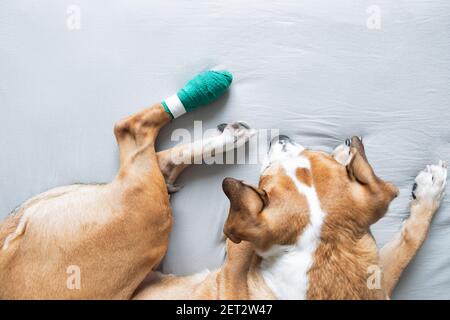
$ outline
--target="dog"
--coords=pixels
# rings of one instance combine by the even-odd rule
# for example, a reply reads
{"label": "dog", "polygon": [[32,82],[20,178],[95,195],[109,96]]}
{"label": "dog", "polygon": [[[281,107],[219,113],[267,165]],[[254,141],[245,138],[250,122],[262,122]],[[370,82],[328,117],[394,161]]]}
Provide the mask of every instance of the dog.
{"label": "dog", "polygon": [[[116,124],[115,131],[120,151],[120,169],[113,183],[101,186],[74,186],[55,189],[28,201],[6,220],[0,230],[0,242],[4,244],[0,256],[0,298],[60,298],[165,299],[389,299],[402,272],[425,240],[431,220],[439,206],[446,186],[447,166],[444,162],[428,167],[417,176],[413,189],[410,215],[395,238],[378,252],[369,228],[386,213],[390,203],[398,194],[398,188],[376,176],[367,159],[362,140],[356,136],[339,146],[330,154],[308,150],[285,136],[278,137],[271,144],[257,187],[233,178],[224,178],[223,189],[231,203],[223,233],[227,236],[227,258],[219,269],[182,277],[162,274],[154,271],[165,254],[172,222],[168,191],[186,165],[174,164],[170,153],[191,158],[199,148],[184,145],[158,153],[154,151],[154,142],[160,128],[170,120],[160,104]],[[201,145],[207,149],[233,141],[243,144],[252,134],[252,130],[242,123],[220,126],[219,134]],[[66,268],[72,265],[79,266],[83,273],[83,283],[78,290],[68,290]]]}
{"label": "dog", "polygon": [[389,299],[402,272],[424,242],[433,216],[440,205],[445,190],[447,174],[447,164],[441,161],[436,165],[429,166],[418,175],[412,191],[411,213],[398,234],[378,252],[376,244],[368,228],[386,214],[391,200],[397,197],[399,191],[394,185],[377,177],[367,159],[362,139],[354,137],[338,147],[330,154],[308,150],[292,141],[286,136],[280,136],[271,144],[268,155],[263,164],[258,187],[227,177],[223,182],[223,189],[230,201],[230,208],[224,231],[227,237],[227,258],[224,264],[217,270],[184,277],[156,274],[138,290],[134,298],[141,299]]}
{"label": "dog", "polygon": [[[114,130],[119,149],[120,165],[117,175],[111,183],[100,185],[73,185],[54,189],[39,195],[27,201],[8,216],[0,226],[0,299],[130,299],[137,288],[150,272],[158,266],[165,254],[172,225],[172,215],[168,194],[177,191],[176,178],[196,159],[214,153],[224,152],[244,144],[256,132],[241,122],[219,125],[216,134],[191,144],[182,144],[161,152],[155,152],[155,141],[161,128],[172,119],[160,103],[117,123]],[[80,280],[76,278],[78,271]]]}

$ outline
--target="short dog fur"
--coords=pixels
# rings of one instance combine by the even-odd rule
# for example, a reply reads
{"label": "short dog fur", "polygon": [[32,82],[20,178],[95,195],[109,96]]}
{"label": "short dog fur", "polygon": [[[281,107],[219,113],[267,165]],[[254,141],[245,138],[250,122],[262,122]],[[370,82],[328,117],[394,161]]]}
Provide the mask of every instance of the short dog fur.
{"label": "short dog fur", "polygon": [[[166,253],[172,221],[169,192],[177,190],[175,180],[187,166],[186,161],[174,163],[173,154],[187,160],[220,147],[225,151],[246,142],[255,132],[242,123],[222,125],[214,137],[191,145],[180,145],[162,152],[155,152],[155,141],[159,130],[171,120],[160,103],[116,124],[114,131],[120,150],[120,168],[113,182],[103,185],[76,185],[57,188],[37,196],[23,204],[0,225],[0,299],[296,299],[388,299],[402,272],[424,241],[432,218],[440,204],[445,189],[447,172],[445,163],[427,167],[416,179],[411,206],[411,214],[396,237],[379,252],[368,228],[385,214],[390,203],[398,194],[397,188],[376,176],[367,159],[361,139],[354,137],[331,154],[307,150],[284,135],[272,143],[257,187],[232,178],[223,180],[223,189],[230,202],[230,212],[223,231],[228,236],[226,261],[220,268],[185,277],[159,274],[155,270]],[[80,266],[82,281],[78,291],[67,288],[67,268],[73,265]],[[368,270],[374,267],[382,270],[379,286],[368,285]]]}

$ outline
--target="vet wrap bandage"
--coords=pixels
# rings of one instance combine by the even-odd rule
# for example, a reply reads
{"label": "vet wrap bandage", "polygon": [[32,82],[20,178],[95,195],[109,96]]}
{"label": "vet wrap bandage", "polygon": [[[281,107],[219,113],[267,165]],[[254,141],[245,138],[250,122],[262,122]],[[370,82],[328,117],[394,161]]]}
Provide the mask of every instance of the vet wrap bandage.
{"label": "vet wrap bandage", "polygon": [[199,107],[210,103],[223,94],[229,87],[232,81],[232,75],[227,71],[209,70],[198,75],[192,79],[181,89],[175,94],[162,101],[162,105],[164,106],[166,112],[170,115],[172,119],[176,118]]}

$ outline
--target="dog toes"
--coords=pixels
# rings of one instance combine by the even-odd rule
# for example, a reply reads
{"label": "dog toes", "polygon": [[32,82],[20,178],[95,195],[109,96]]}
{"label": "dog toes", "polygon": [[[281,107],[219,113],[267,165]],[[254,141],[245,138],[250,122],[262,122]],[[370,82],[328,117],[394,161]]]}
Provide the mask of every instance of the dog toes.
{"label": "dog toes", "polygon": [[435,165],[427,165],[425,169],[420,172],[415,179],[412,190],[412,197],[414,201],[433,204],[439,206],[442,199],[444,195],[447,182],[447,163],[444,161],[439,161],[439,163]]}
{"label": "dog toes", "polygon": [[235,144],[235,147],[239,147],[248,141],[251,137],[255,135],[257,131],[251,128],[247,123],[240,121],[227,124],[222,124],[218,126],[218,130],[221,132],[225,139],[227,145],[231,143]]}
{"label": "dog toes", "polygon": [[226,130],[234,131],[241,130],[251,130],[250,126],[245,122],[241,121],[236,121],[238,122],[227,123],[223,123],[218,125],[217,128],[218,131],[223,132]]}
{"label": "dog toes", "polygon": [[169,194],[173,194],[181,190],[182,188],[182,186],[181,185],[173,184],[167,184],[167,189]]}
{"label": "dog toes", "polygon": [[217,127],[217,130],[222,133],[227,125],[229,124],[226,123],[221,123],[223,124],[219,124]]}

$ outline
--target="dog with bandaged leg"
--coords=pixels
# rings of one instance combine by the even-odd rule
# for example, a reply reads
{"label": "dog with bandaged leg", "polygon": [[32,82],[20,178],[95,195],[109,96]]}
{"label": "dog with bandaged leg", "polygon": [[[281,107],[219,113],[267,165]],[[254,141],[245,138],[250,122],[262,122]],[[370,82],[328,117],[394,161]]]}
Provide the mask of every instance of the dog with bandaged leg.
{"label": "dog with bandaged leg", "polygon": [[[196,78],[177,94],[154,106],[118,123],[115,132],[120,151],[120,169],[114,181],[105,185],[76,185],[55,189],[28,200],[0,225],[0,299],[42,298],[174,299],[384,299],[389,298],[402,272],[424,242],[432,219],[440,205],[446,185],[447,165],[443,162],[429,166],[417,176],[412,195],[411,213],[396,236],[379,251],[370,232],[370,226],[384,216],[391,202],[398,194],[398,189],[376,175],[367,158],[361,138],[354,137],[338,147],[330,154],[308,150],[284,135],[272,141],[262,169],[258,187],[232,178],[223,180],[223,189],[230,202],[229,214],[223,231],[228,238],[226,262],[217,269],[183,277],[162,274],[155,271],[167,249],[172,220],[169,195],[179,174],[188,166],[188,161],[174,161],[173,154],[182,160],[189,160],[202,153],[209,154],[219,146],[225,151],[246,142],[255,132],[240,122],[219,126],[217,135],[205,141],[177,146],[170,150],[155,152],[154,143],[160,128],[194,106],[206,103],[224,91],[231,81],[229,73],[213,71]],[[67,287],[67,271],[68,266],[77,266],[82,273],[83,283],[75,291]],[[380,269],[380,286],[368,285],[368,271]]]}

